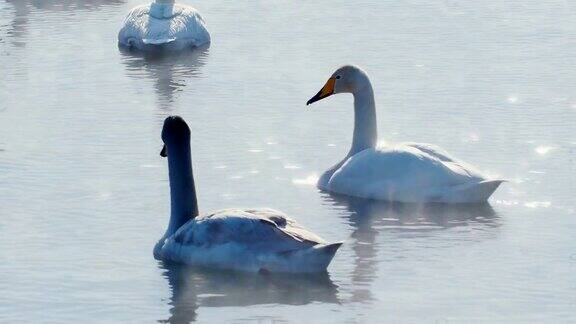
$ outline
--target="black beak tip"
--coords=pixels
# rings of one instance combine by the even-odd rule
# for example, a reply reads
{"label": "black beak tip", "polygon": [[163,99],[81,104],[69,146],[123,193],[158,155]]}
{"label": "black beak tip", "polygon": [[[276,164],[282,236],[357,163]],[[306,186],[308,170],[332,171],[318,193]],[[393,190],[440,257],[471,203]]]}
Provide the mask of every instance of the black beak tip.
{"label": "black beak tip", "polygon": [[323,99],[331,95],[331,93],[327,95],[322,93],[322,90],[319,91],[319,92],[307,101],[306,106],[307,106],[313,103]]}
{"label": "black beak tip", "polygon": [[319,99],[319,95],[317,95],[313,97],[306,102],[306,106],[310,105],[315,102],[321,99],[320,97]]}

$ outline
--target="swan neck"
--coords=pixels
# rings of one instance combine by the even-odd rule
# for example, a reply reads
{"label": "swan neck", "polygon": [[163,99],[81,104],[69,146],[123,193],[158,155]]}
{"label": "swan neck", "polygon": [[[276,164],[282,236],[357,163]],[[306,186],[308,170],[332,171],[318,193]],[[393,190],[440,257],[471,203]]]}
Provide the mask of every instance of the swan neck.
{"label": "swan neck", "polygon": [[354,111],[355,115],[354,120],[354,126],[353,141],[349,156],[353,155],[363,150],[376,147],[377,139],[377,122],[373,88],[368,80],[367,84],[354,93]]}
{"label": "swan neck", "polygon": [[188,221],[198,215],[198,207],[192,168],[190,146],[189,141],[181,145],[168,145],[168,154],[169,176],[170,187],[171,209],[170,223],[167,231],[167,235],[172,235],[183,225]]}

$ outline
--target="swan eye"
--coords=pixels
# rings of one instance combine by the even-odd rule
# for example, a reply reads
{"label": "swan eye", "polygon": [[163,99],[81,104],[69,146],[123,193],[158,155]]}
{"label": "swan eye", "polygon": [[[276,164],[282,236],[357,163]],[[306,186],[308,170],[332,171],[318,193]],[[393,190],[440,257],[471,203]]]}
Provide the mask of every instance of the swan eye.
{"label": "swan eye", "polygon": [[336,79],[340,79],[341,78],[338,74],[338,76],[336,76]]}

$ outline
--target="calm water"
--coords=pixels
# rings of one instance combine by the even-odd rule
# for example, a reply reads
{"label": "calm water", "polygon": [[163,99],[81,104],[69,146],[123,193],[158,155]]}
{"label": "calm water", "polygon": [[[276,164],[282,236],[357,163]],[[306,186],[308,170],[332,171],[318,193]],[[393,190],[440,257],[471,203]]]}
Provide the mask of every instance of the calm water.
{"label": "calm water", "polygon": [[[477,321],[494,322],[576,322],[576,126],[576,4],[565,0],[489,1],[227,1],[193,1],[207,20],[214,40],[210,49],[171,59],[134,57],[120,53],[116,46],[116,32],[125,13],[140,1],[68,0],[0,0],[0,322],[131,322],[182,321],[254,323],[315,322],[372,323],[393,322],[444,323]],[[169,114],[181,114],[191,126],[194,165],[201,211],[221,208],[267,206],[282,210],[328,240],[346,240],[325,276],[260,276],[165,266],[152,259],[152,247],[166,227],[169,211],[166,161],[159,157],[161,121]],[[358,63],[370,73],[377,96],[380,137],[386,141],[418,141],[435,143],[491,174],[509,179],[485,206],[465,207],[387,205],[335,197],[316,191],[313,179],[347,152],[352,132],[352,99],[348,96],[333,97],[308,108],[304,105],[339,64]]]}

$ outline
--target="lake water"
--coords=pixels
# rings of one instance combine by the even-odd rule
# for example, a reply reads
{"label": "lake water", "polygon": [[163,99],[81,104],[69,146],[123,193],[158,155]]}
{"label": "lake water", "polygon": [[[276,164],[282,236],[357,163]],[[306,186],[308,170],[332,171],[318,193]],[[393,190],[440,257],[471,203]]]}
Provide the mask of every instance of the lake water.
{"label": "lake water", "polygon": [[[338,322],[343,323],[576,322],[576,3],[564,0],[482,1],[190,1],[205,17],[214,40],[208,50],[174,58],[144,58],[121,54],[116,45],[116,35],[125,12],[141,1],[67,0],[0,0],[0,322],[93,322],[150,323],[155,321],[262,323]],[[165,230],[169,213],[167,162],[160,157],[162,120],[173,113],[183,116],[191,127],[194,168],[201,212],[227,207],[270,207],[282,210],[329,241],[346,241],[324,276],[264,276],[165,266],[152,259],[152,247]],[[469,207],[391,205],[332,197],[315,189],[314,179],[346,153],[352,140],[352,96],[338,95],[306,108],[305,101],[317,92],[336,66],[357,63],[370,74],[376,94],[380,138],[388,142],[415,141],[435,143],[492,175],[508,179],[486,205]]]}

